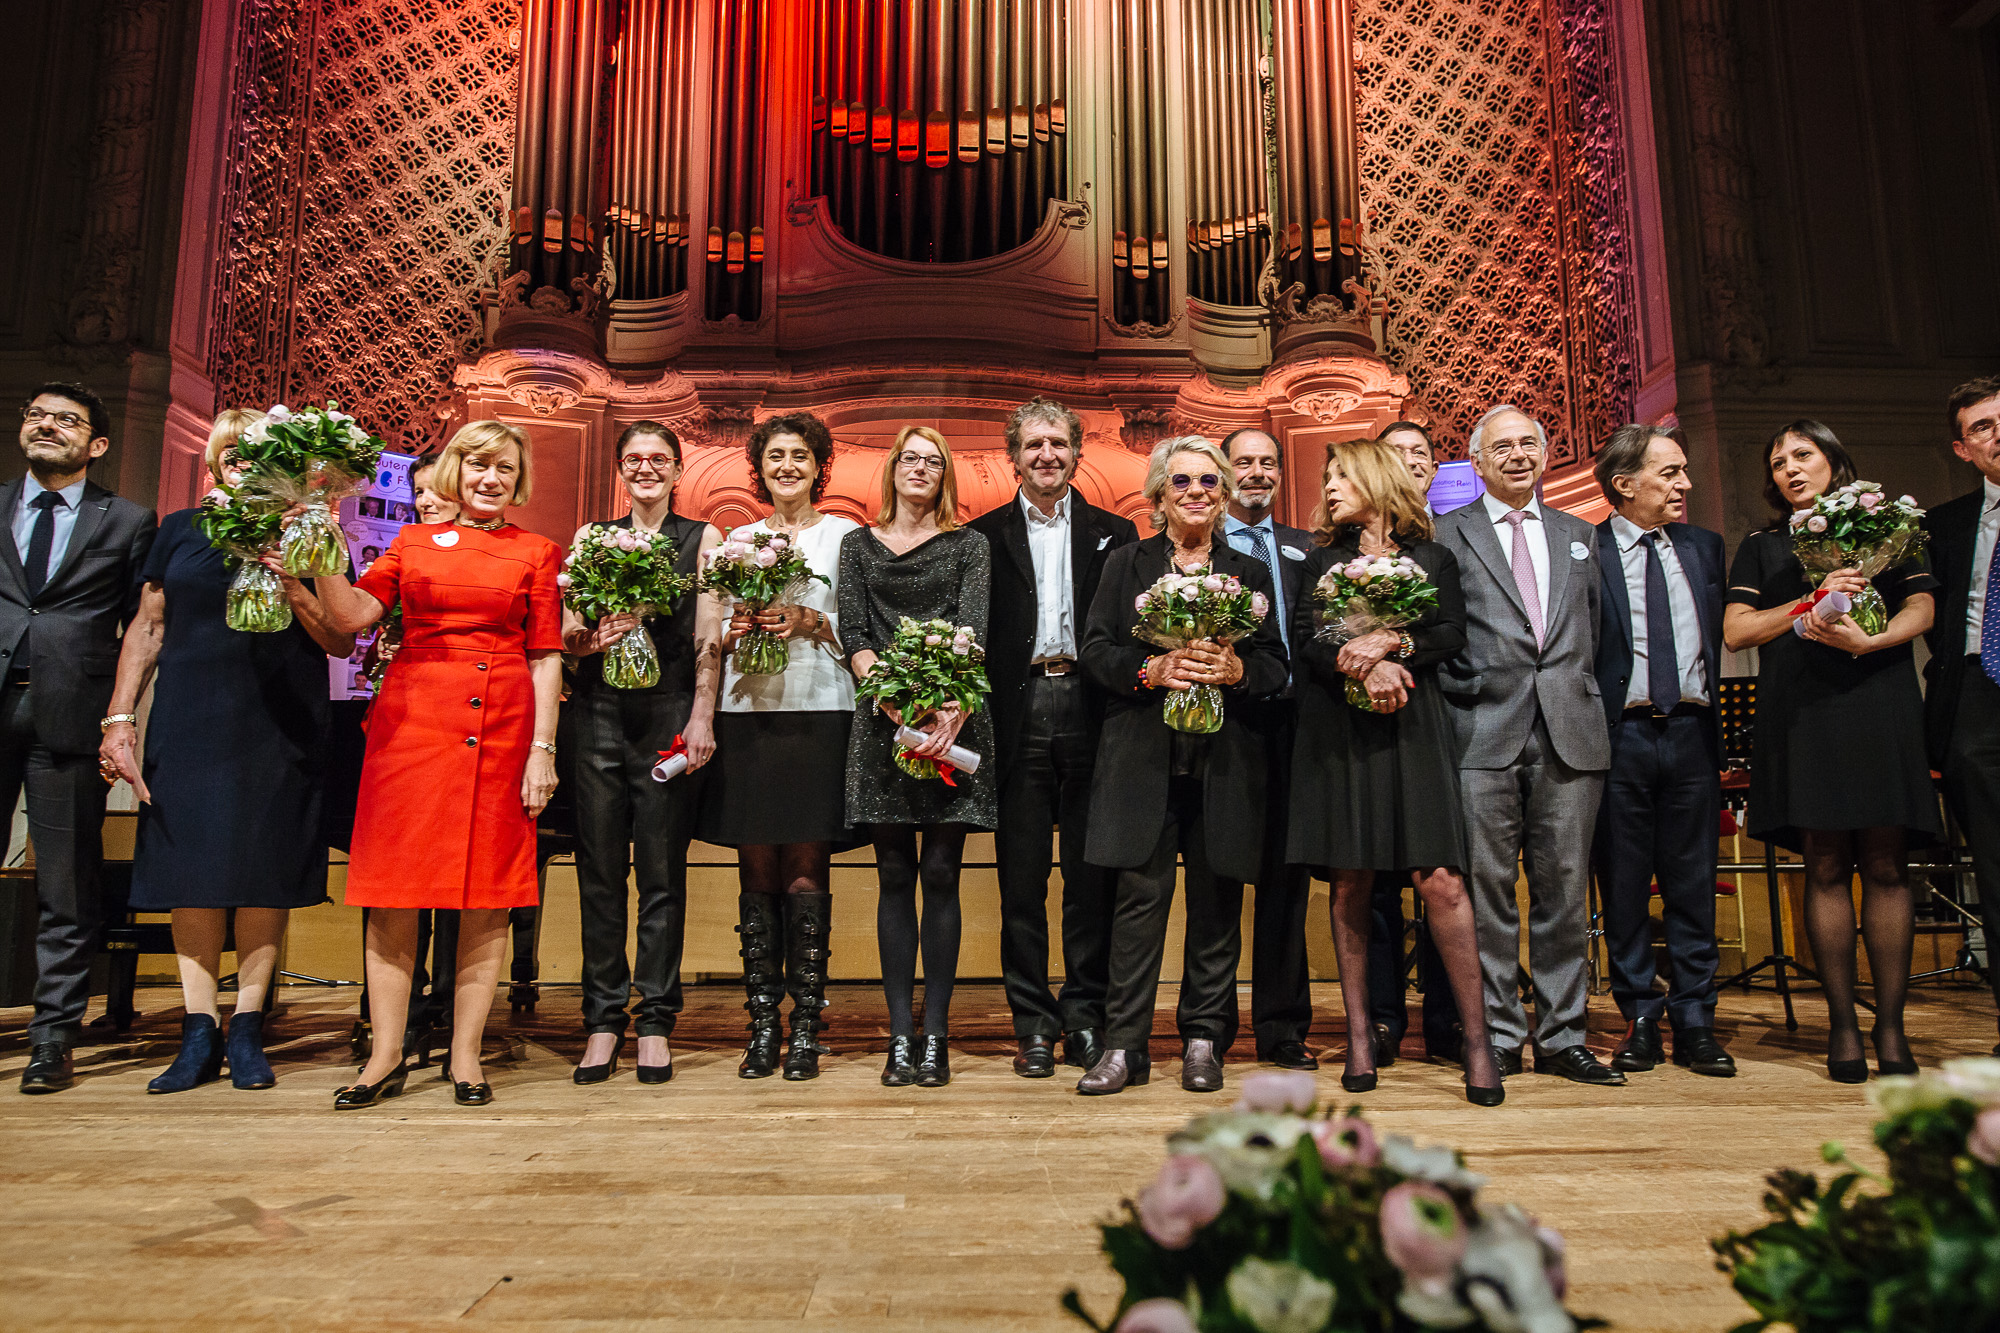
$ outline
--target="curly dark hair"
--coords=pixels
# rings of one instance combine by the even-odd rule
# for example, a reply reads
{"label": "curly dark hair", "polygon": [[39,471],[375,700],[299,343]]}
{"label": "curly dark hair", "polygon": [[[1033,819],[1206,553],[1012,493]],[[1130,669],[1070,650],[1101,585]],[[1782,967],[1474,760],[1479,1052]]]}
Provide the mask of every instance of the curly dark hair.
{"label": "curly dark hair", "polygon": [[786,434],[796,435],[809,447],[817,463],[818,471],[810,492],[810,500],[816,504],[822,497],[830,480],[830,464],[833,452],[833,438],[827,425],[813,413],[801,411],[776,415],[757,423],[749,435],[745,449],[755,493],[766,504],[774,501],[762,476],[761,459],[765,448],[773,437]]}

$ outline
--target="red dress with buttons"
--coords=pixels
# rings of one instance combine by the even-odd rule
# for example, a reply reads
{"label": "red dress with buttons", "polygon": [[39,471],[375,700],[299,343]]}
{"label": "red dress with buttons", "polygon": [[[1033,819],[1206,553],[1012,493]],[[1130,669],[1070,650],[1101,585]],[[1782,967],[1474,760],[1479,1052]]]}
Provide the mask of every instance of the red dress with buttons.
{"label": "red dress with buttons", "polygon": [[355,586],[388,606],[403,605],[403,639],[371,710],[345,896],[347,904],[381,908],[504,908],[537,903],[536,826],[521,801],[521,785],[534,734],[535,705],[528,653],[560,650],[559,545],[510,524],[490,533],[460,525],[407,525]]}

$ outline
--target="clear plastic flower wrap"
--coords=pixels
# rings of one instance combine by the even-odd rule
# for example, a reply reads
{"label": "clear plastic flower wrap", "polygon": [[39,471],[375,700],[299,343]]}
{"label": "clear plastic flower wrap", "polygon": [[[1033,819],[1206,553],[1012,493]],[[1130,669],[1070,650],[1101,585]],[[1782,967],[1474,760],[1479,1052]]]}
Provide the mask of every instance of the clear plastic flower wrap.
{"label": "clear plastic flower wrap", "polygon": [[240,438],[234,451],[247,467],[239,488],[297,512],[287,519],[277,547],[286,574],[302,578],[343,574],[349,569],[349,553],[334,510],[340,500],[368,488],[383,445],[330,400],[325,407],[294,411],[278,403]]}
{"label": "clear plastic flower wrap", "polygon": [[[673,539],[663,532],[647,533],[608,524],[593,524],[583,531],[566,557],[557,581],[565,602],[585,618],[594,620],[617,614],[667,614],[692,589],[694,580],[676,570],[678,552]],[[656,645],[642,622],[627,632],[603,654],[602,679],[616,689],[648,689],[658,684],[662,667]]]}
{"label": "clear plastic flower wrap", "polygon": [[[716,593],[727,604],[754,614],[795,602],[811,579],[830,585],[830,580],[812,571],[803,552],[786,535],[759,531],[739,536],[733,530],[705,555],[698,585],[702,591]],[[783,637],[755,627],[741,638],[733,651],[739,675],[776,675],[788,669],[790,648]]]}
{"label": "clear plastic flower wrap", "polygon": [[[1178,650],[1202,641],[1226,646],[1250,635],[1269,612],[1268,598],[1245,587],[1237,578],[1204,569],[1188,574],[1170,573],[1159,579],[1135,600],[1139,618],[1132,631],[1136,637],[1158,646]],[[1220,689],[1212,684],[1196,684],[1185,690],[1169,690],[1163,704],[1163,718],[1169,727],[1188,734],[1209,734],[1219,730],[1224,720],[1224,702]]]}
{"label": "clear plastic flower wrap", "polygon": [[[1383,629],[1398,630],[1418,622],[1437,605],[1438,592],[1419,563],[1405,555],[1362,556],[1329,568],[1316,583],[1312,596],[1320,608],[1320,627],[1316,638],[1340,645]],[[1381,712],[1368,693],[1364,682],[1351,676],[1345,680],[1345,696],[1350,705],[1367,712]]]}
{"label": "clear plastic flower wrap", "polygon": [[259,561],[251,560],[241,564],[232,579],[225,598],[225,619],[230,629],[252,633],[272,633],[284,630],[293,623],[294,615],[279,576]]}
{"label": "clear plastic flower wrap", "polygon": [[283,522],[283,509],[275,499],[219,486],[202,498],[193,524],[236,566],[225,599],[225,621],[234,630],[257,633],[279,632],[292,624],[293,614],[280,577],[261,563],[261,556],[276,545]]}

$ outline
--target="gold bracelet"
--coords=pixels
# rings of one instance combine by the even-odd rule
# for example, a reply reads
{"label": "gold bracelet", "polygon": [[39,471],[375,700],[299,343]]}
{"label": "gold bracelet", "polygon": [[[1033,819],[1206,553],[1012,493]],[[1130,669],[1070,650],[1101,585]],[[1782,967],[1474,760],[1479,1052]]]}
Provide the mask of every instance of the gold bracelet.
{"label": "gold bracelet", "polygon": [[554,742],[542,741],[537,740],[531,743],[533,748],[540,749],[545,751],[552,756],[557,755],[557,748]]}

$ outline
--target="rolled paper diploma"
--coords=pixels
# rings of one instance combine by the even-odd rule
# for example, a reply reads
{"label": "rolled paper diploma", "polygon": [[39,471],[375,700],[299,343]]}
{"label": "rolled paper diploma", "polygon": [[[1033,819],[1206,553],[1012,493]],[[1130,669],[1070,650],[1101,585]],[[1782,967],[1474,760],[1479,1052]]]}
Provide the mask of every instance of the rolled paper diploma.
{"label": "rolled paper diploma", "polygon": [[653,767],[652,776],[655,781],[667,782],[685,772],[689,763],[688,756],[684,753],[676,753],[664,758]]}
{"label": "rolled paper diploma", "polygon": [[1809,615],[1825,623],[1833,623],[1852,609],[1852,600],[1845,594],[1835,591],[1826,591],[1818,594],[1811,607],[1793,622],[1794,632],[1803,636],[1802,622],[1805,615]]}
{"label": "rolled paper diploma", "polygon": [[[947,751],[943,761],[954,768],[969,774],[976,772],[981,762],[980,755],[961,746],[953,745]],[[913,749],[924,744],[929,740],[928,736],[905,725],[899,727],[894,737],[896,743],[907,749]]]}

